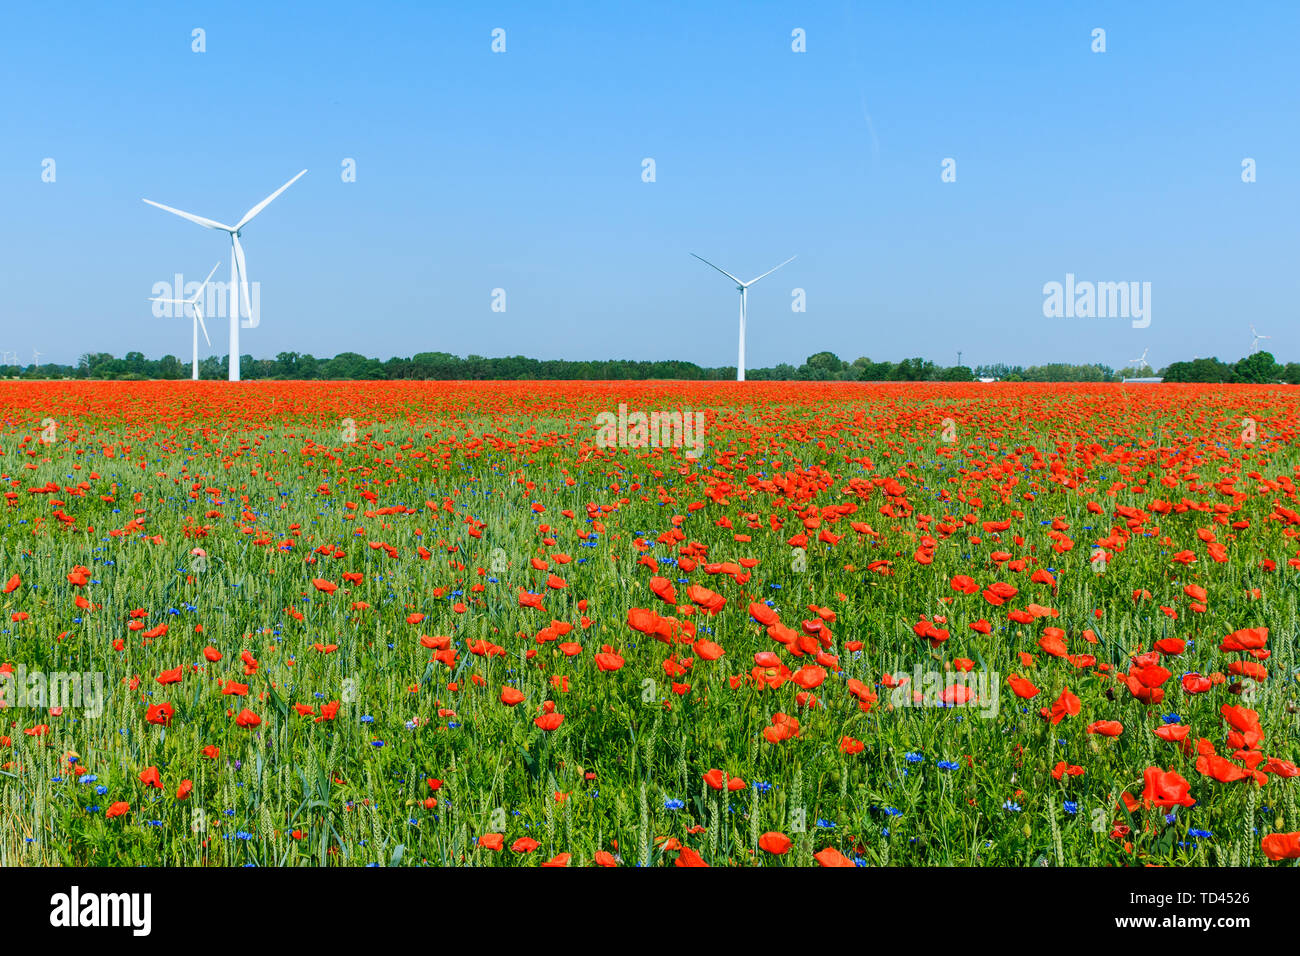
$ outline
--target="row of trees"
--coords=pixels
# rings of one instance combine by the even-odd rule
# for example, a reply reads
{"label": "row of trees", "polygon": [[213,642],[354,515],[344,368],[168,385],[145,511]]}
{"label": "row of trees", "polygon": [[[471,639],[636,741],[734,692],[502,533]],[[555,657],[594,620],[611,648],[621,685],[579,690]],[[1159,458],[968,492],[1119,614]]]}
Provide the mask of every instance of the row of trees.
{"label": "row of trees", "polygon": [[[876,362],[866,357],[861,357],[850,363],[841,360],[832,352],[822,352],[812,356],[789,377],[805,380],[874,381],[971,381],[978,378],[991,378],[1003,381],[1054,382],[1098,382],[1119,381],[1123,376],[1107,366],[1095,364],[1076,365],[1060,363],[1026,367],[1001,364],[983,365],[973,368],[962,365],[945,367],[919,357],[906,359],[896,363],[887,361]],[[1144,367],[1135,374],[1152,376],[1157,373]]]}
{"label": "row of trees", "polygon": [[1290,362],[1284,366],[1277,362],[1271,353],[1259,350],[1231,364],[1222,362],[1216,358],[1198,358],[1191,361],[1173,363],[1165,369],[1164,379],[1171,382],[1210,383],[1253,383],[1262,384],[1280,382],[1291,384],[1300,384],[1300,363]]}
{"label": "row of trees", "polygon": [[[518,356],[494,358],[473,355],[463,358],[440,351],[379,360],[348,351],[327,359],[305,353],[281,352],[273,359],[257,359],[250,355],[240,356],[240,377],[245,380],[623,380],[635,379],[734,380],[736,367],[705,368],[688,362],[612,360],[598,361],[541,360]],[[1119,372],[1105,365],[1056,363],[1026,367],[1001,364],[945,367],[919,357],[893,362],[860,357],[849,363],[828,350],[809,356],[803,364],[750,369],[745,373],[750,380],[789,381],[971,381],[978,378],[1032,382],[1115,382],[1126,376],[1156,376],[1150,368]],[[56,365],[0,366],[0,377],[34,379],[104,379],[121,380],[188,379],[192,367],[171,354],[151,360],[139,352],[129,352],[121,359],[107,353],[82,354],[76,366]],[[1300,363],[1279,364],[1269,352],[1256,352],[1230,364],[1214,358],[1173,363],[1160,373],[1169,382],[1243,383],[1300,382]],[[227,356],[210,356],[200,361],[200,378],[214,380],[227,379]]]}
{"label": "row of trees", "polygon": [[[734,379],[735,369],[708,369],[682,361],[542,361],[521,356],[494,358],[473,355],[463,358],[443,352],[428,352],[382,360],[347,351],[331,358],[319,358],[307,353],[281,352],[273,359],[259,359],[247,354],[240,357],[240,378],[246,380],[534,380],[561,379]],[[139,352],[128,352],[122,359],[107,353],[82,354],[76,366],[54,365],[0,367],[0,376],[27,378],[67,378],[129,380],[182,379],[191,377],[191,365],[169,354],[153,361]],[[199,361],[200,379],[223,380],[228,377],[228,356],[210,356]]]}

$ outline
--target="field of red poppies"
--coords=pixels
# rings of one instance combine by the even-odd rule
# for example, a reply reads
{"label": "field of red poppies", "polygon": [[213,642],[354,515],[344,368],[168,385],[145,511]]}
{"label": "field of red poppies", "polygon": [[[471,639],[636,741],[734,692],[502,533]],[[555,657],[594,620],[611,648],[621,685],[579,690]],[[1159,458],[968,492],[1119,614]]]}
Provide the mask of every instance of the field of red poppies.
{"label": "field of red poppies", "polygon": [[1300,566],[1296,389],[1285,387],[597,383],[177,383],[0,383],[0,611],[0,865],[463,865],[490,866],[1271,865],[1300,857],[1296,638]]}

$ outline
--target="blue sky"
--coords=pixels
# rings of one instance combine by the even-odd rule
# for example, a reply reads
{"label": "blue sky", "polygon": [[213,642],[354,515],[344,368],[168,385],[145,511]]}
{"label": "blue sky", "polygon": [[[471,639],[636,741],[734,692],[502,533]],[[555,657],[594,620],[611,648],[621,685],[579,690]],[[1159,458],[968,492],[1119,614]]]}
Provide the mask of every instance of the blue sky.
{"label": "blue sky", "polygon": [[[814,351],[897,360],[914,354],[948,363],[1082,361],[1120,365],[1147,349],[1155,366],[1197,354],[1234,359],[1248,351],[1252,321],[1280,360],[1300,359],[1300,71],[1294,60],[1300,4],[1129,4],[935,3],[373,4],[323,2],[290,6],[229,2],[217,4],[10,5],[0,37],[0,210],[0,348],[68,363],[87,350],[189,356],[189,322],[153,316],[147,296],[177,272],[199,281],[219,258],[228,278],[229,240],[141,203],[143,196],[229,223],[304,167],[310,171],[243,232],[250,279],[261,283],[261,327],[241,331],[241,352],[523,354],[541,358],[680,358],[711,366],[735,364],[737,295],[726,280],[688,255],[694,251],[746,279],[797,253],[797,260],[751,289],[747,365],[797,364]],[[1151,325],[1139,329],[1126,318],[1044,318],[1044,283],[1078,280],[1151,282]],[[200,354],[225,354],[225,323],[212,321],[213,348]],[[506,53],[491,52],[492,29],[506,30]],[[807,312],[791,312],[792,289],[805,289]],[[1242,183],[1241,161],[1256,160],[1257,182]],[[206,53],[191,52],[193,28],[206,30]],[[491,311],[492,289],[506,289],[506,312]],[[957,182],[941,182],[941,163],[955,159]],[[806,53],[791,51],[793,29],[806,31]],[[343,159],[356,160],[356,182],[341,181]],[[1091,52],[1096,27],[1106,30],[1106,53]],[[41,182],[43,159],[55,159],[56,181]],[[655,159],[656,182],[641,181],[645,157]]]}

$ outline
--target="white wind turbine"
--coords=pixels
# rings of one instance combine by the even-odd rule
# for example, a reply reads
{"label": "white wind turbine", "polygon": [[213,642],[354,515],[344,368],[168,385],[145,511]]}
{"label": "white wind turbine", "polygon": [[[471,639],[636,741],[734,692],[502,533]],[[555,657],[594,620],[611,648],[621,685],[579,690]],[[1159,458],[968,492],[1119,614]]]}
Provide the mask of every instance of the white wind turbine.
{"label": "white wind turbine", "polygon": [[37,367],[39,367],[39,357],[44,353],[41,353],[34,348],[33,349],[33,364]]}
{"label": "white wind turbine", "polygon": [[1259,344],[1261,340],[1271,338],[1271,336],[1257,333],[1253,324],[1250,326],[1253,338],[1251,349],[1252,353],[1258,350]]}
{"label": "white wind turbine", "polygon": [[159,297],[151,297],[149,301],[166,303],[181,306],[180,313],[183,318],[186,306],[192,307],[194,315],[193,330],[192,380],[199,380],[198,331],[202,328],[205,340],[210,348],[211,344],[203,319],[203,298],[206,286],[219,266],[219,261],[213,268],[194,296],[188,299],[178,299]]}
{"label": "white wind turbine", "polygon": [[1147,354],[1150,349],[1144,349],[1144,351],[1139,358],[1131,359],[1129,363],[1134,366],[1134,371],[1137,372],[1144,366]]}
{"label": "white wind turbine", "polygon": [[709,265],[736,283],[740,296],[739,331],[739,343],[737,373],[737,381],[745,381],[745,340],[747,291],[748,287],[792,261],[796,256],[791,257],[775,267],[747,282],[741,280],[710,262],[702,257],[692,253],[692,255]]}
{"label": "white wind turbine", "polygon": [[268,205],[305,173],[305,169],[248,211],[235,225],[231,226],[146,199],[147,203],[208,228],[226,232],[230,235],[232,244],[232,256],[230,298],[232,302],[230,313],[229,380],[233,382],[239,381],[239,356],[238,333],[241,314],[241,304],[249,319],[251,329],[257,326],[259,318],[252,315],[248,293],[245,257],[239,239],[242,229]]}

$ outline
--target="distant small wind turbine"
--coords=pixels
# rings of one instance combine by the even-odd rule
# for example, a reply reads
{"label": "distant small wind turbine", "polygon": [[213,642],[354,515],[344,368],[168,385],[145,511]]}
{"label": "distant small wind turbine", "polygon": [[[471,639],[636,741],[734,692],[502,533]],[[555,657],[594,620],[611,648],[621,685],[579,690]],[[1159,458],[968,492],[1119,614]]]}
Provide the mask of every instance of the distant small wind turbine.
{"label": "distant small wind turbine", "polygon": [[710,262],[693,253],[692,255],[737,283],[737,288],[740,294],[739,333],[739,343],[737,373],[737,381],[745,381],[745,337],[747,306],[747,291],[748,287],[792,261],[796,256],[791,257],[775,267],[747,282],[741,280]]}
{"label": "distant small wind turbine", "polygon": [[187,306],[192,308],[194,316],[193,331],[192,380],[198,381],[199,377],[198,332],[201,327],[205,338],[210,348],[211,344],[203,318],[203,310],[202,305],[205,289],[215,271],[221,265],[219,260],[202,284],[197,292],[190,299],[176,299],[160,297],[151,297],[150,301],[167,303],[181,306],[180,314],[183,318]]}
{"label": "distant small wind turbine", "polygon": [[252,326],[257,325],[257,317],[253,317],[248,292],[245,257],[239,239],[245,226],[276,198],[308,171],[304,169],[269,196],[248,210],[236,224],[231,226],[146,199],[144,202],[210,229],[227,232],[231,238],[232,248],[230,330],[229,381],[239,381],[240,360],[239,345],[240,305],[242,292],[243,309],[248,315]]}
{"label": "distant small wind turbine", "polygon": [[1250,326],[1253,338],[1251,349],[1252,353],[1258,350],[1259,344],[1261,340],[1271,338],[1271,336],[1259,334],[1253,325]]}
{"label": "distant small wind turbine", "polygon": [[34,347],[33,349],[33,362],[36,367],[39,367],[39,358],[43,353],[38,352]]}
{"label": "distant small wind turbine", "polygon": [[1133,365],[1135,372],[1144,366],[1146,357],[1149,349],[1144,349],[1144,351],[1139,358],[1131,359],[1128,364]]}

